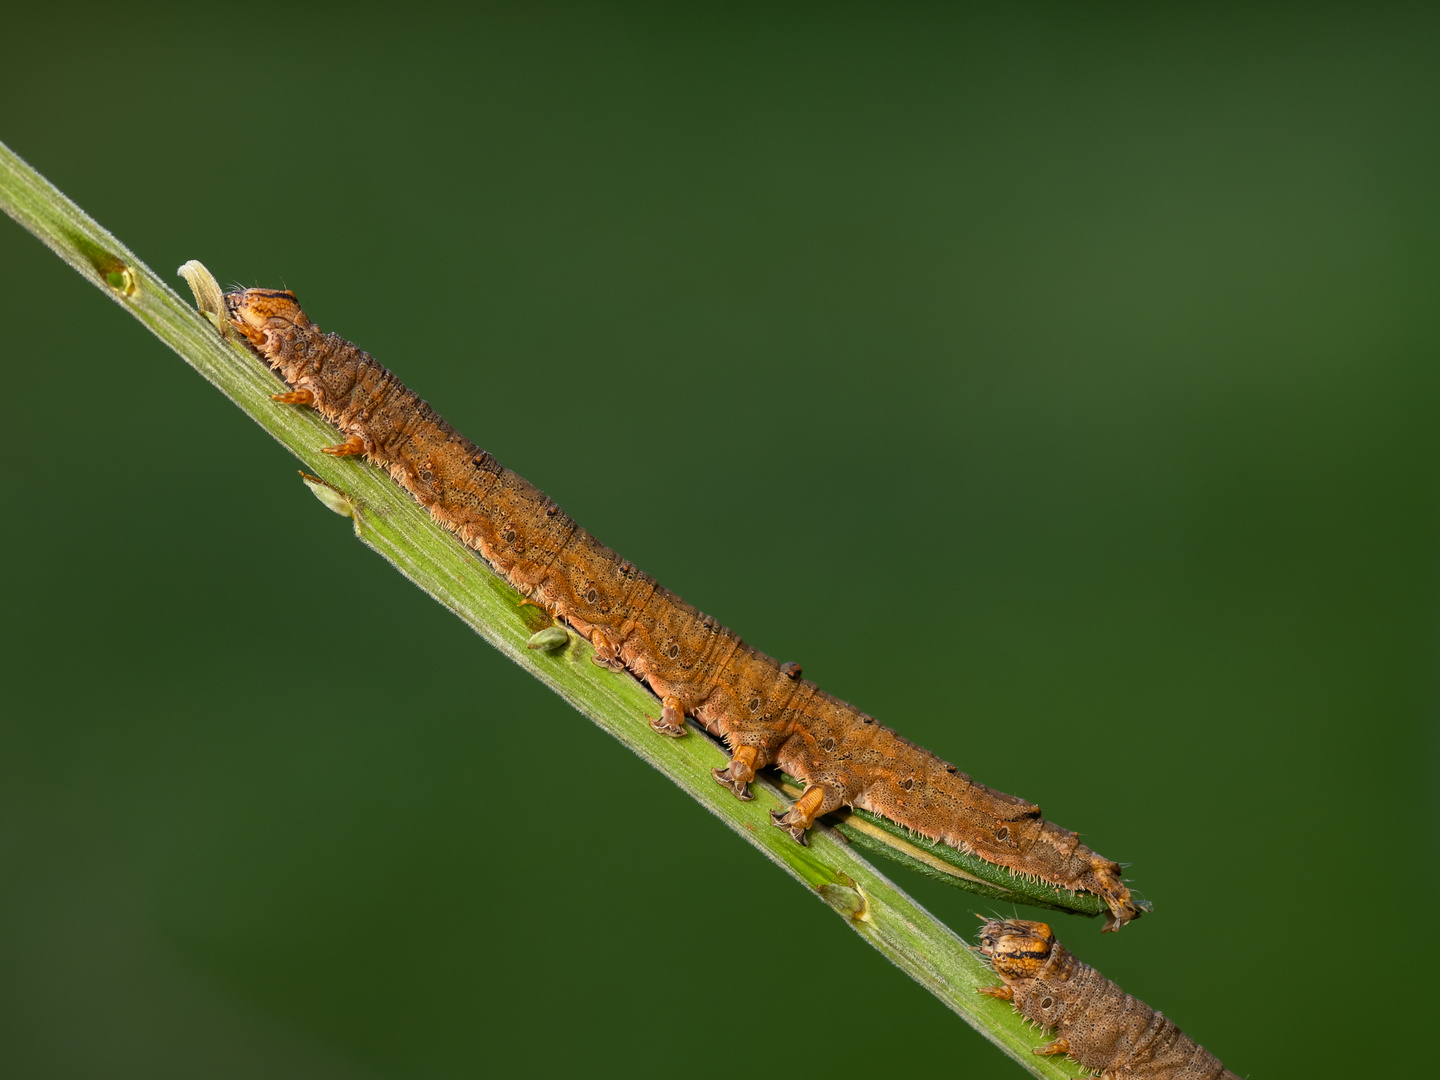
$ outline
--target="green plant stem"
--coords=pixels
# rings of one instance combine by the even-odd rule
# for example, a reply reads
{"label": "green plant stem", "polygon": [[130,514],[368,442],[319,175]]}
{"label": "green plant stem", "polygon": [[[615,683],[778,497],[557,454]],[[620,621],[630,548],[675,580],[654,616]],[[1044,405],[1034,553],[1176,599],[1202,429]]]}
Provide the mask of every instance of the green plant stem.
{"label": "green plant stem", "polygon": [[236,342],[222,339],[215,326],[169,288],[132,253],[7,148],[0,143],[0,207],[141,322],[344,498],[326,505],[353,507],[357,535],[410,579],[505,654],[686,791],[759,851],[815,892],[861,936],[1036,1077],[1065,1078],[1074,1074],[1074,1066],[1031,1054],[1041,1041],[1008,1005],[976,993],[977,987],[996,985],[995,977],[953,932],[822,827],[813,830],[810,847],[801,847],[770,823],[768,811],[786,806],[773,787],[757,784],[755,801],[742,803],[713,781],[710,770],[725,763],[725,755],[705,737],[670,739],[654,735],[644,719],[656,713],[656,701],[634,678],[594,666],[590,644],[572,633],[569,645],[551,652],[525,647],[534,630],[534,609],[519,607],[519,596],[380,471],[358,459],[330,457],[319,452],[336,434],[311,411],[275,405],[268,396],[279,388],[277,379]]}

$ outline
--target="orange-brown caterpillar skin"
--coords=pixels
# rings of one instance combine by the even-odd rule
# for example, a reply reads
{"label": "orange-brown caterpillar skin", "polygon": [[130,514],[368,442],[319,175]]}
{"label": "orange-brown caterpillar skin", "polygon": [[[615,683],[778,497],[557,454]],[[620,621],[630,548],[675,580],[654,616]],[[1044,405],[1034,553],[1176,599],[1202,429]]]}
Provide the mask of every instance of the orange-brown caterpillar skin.
{"label": "orange-brown caterpillar skin", "polygon": [[732,760],[715,778],[744,799],[757,770],[774,764],[807,783],[802,797],[775,821],[801,843],[814,820],[845,805],[871,810],[919,833],[1000,865],[1069,889],[1098,894],[1110,908],[1105,929],[1114,929],[1140,914],[1115,865],[1080,843],[1077,834],[1044,821],[1037,806],[978,784],[957,769],[799,677],[799,671],[745,645],[737,635],[663,587],[582,529],[539,490],[463,437],[381,365],[358,347],[311,324],[290,292],[251,288],[225,296],[232,324],[293,390],[277,399],[312,406],[347,438],[329,453],[360,453],[388,470],[391,476],[527,597],[592,641],[598,662],[625,668],[647,682],[662,701],[662,715],[650,723],[662,735],[682,735],[686,715],[726,741]]}
{"label": "orange-brown caterpillar skin", "polygon": [[1160,1012],[1133,997],[1061,946],[1046,923],[1023,920],[989,921],[980,930],[980,949],[1004,984],[997,988],[982,988],[981,992],[1010,1001],[1024,1017],[1056,1033],[1055,1041],[1034,1051],[1038,1054],[1066,1054],[1083,1067],[1099,1072],[1105,1080],[1240,1080],[1212,1054],[1200,1046]]}

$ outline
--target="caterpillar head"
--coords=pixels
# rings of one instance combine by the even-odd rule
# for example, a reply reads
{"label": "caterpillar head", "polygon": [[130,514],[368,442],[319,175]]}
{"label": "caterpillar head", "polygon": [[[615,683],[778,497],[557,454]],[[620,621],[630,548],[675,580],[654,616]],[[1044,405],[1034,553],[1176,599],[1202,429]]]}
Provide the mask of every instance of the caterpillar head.
{"label": "caterpillar head", "polygon": [[1033,978],[1041,973],[1056,947],[1056,942],[1050,927],[1045,923],[1026,920],[992,920],[985,923],[979,932],[980,951],[997,973],[1007,984],[1014,980]]}
{"label": "caterpillar head", "polygon": [[288,290],[248,289],[225,294],[224,300],[230,323],[251,345],[262,352],[268,330],[282,330],[292,327],[307,327],[309,320],[299,306],[294,294]]}

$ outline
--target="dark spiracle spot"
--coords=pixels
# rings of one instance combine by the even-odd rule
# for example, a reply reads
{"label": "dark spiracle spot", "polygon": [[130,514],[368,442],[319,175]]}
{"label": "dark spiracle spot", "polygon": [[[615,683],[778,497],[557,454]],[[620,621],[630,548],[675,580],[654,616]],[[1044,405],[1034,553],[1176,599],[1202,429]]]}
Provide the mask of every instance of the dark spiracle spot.
{"label": "dark spiracle spot", "polygon": [[434,473],[429,469],[421,469],[419,473],[420,479],[428,484],[434,481]]}
{"label": "dark spiracle spot", "polygon": [[996,831],[996,838],[1001,841],[1008,839],[1009,833],[1008,827],[1003,826]]}
{"label": "dark spiracle spot", "polygon": [[914,784],[914,778],[908,778],[902,783],[902,787],[907,791],[912,791]]}
{"label": "dark spiracle spot", "polygon": [[513,543],[516,538],[516,532],[512,529],[507,529],[504,535],[504,537],[507,543]]}
{"label": "dark spiracle spot", "polygon": [[671,644],[668,650],[668,656],[672,659],[678,658],[680,650],[678,644]]}
{"label": "dark spiracle spot", "polygon": [[1054,998],[1047,996],[1042,999],[1040,1005],[1041,1009],[1047,1011],[1053,1007],[1054,1003]]}
{"label": "dark spiracle spot", "polygon": [[826,740],[823,747],[827,752],[835,750],[835,741],[832,737]]}
{"label": "dark spiracle spot", "polygon": [[749,703],[749,708],[751,712],[758,712],[761,703],[759,697],[751,699]]}
{"label": "dark spiracle spot", "polygon": [[588,590],[585,597],[588,603],[593,604],[597,603],[598,599],[598,594],[596,590],[592,588],[593,589]]}

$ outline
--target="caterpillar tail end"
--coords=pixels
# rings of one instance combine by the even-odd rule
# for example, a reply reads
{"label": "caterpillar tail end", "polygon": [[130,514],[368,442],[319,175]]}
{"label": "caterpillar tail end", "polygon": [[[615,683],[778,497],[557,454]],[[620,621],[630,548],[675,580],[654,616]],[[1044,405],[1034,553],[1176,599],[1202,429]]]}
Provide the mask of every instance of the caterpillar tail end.
{"label": "caterpillar tail end", "polygon": [[1136,900],[1120,878],[1122,868],[1118,864],[1097,860],[1083,885],[1085,889],[1101,897],[1109,909],[1101,932],[1116,932],[1123,926],[1150,911],[1152,906],[1146,902]]}

